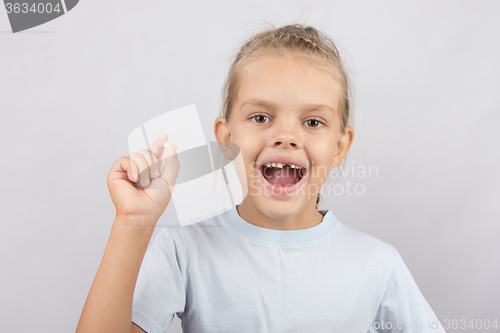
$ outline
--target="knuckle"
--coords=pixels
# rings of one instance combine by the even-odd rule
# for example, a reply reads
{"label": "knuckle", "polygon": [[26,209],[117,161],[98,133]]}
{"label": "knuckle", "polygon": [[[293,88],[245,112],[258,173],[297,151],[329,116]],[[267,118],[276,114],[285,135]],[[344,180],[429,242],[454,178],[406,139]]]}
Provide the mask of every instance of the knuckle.
{"label": "knuckle", "polygon": [[147,167],[140,169],[140,175],[141,179],[146,179],[147,176],[148,178],[149,172],[149,168]]}
{"label": "knuckle", "polygon": [[138,157],[142,155],[138,154],[140,153],[134,152],[130,154],[129,157],[129,158],[133,160],[137,160]]}
{"label": "knuckle", "polygon": [[148,164],[150,164],[154,162],[156,158],[154,154],[149,150],[141,150],[141,155],[145,160]]}

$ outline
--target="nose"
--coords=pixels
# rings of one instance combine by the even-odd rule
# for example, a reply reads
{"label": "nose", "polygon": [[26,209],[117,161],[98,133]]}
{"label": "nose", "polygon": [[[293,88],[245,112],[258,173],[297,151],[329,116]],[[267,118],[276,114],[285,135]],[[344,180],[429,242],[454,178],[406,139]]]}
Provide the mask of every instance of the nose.
{"label": "nose", "polygon": [[276,148],[280,147],[283,148],[301,148],[301,140],[299,136],[299,130],[290,124],[283,124],[280,126],[276,126],[275,130],[271,139],[271,145]]}

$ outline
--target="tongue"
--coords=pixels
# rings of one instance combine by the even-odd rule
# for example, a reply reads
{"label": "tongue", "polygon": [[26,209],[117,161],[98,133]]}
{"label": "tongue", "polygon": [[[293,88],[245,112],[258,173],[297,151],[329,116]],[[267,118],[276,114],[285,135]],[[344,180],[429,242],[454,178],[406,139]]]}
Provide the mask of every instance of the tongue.
{"label": "tongue", "polygon": [[283,166],[283,168],[265,167],[263,171],[263,174],[267,181],[274,185],[278,185],[283,187],[297,183],[299,180],[299,173],[297,169],[293,169],[288,166]]}

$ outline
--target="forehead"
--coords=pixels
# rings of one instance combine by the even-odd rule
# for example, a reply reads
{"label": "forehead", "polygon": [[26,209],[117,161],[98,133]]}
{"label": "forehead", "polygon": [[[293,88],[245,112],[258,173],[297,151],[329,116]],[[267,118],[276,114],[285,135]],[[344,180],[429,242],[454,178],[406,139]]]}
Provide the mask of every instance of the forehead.
{"label": "forehead", "polygon": [[258,57],[251,61],[240,77],[239,83],[234,106],[238,109],[247,105],[266,107],[300,108],[323,105],[337,112],[340,104],[337,82],[330,73],[322,69],[322,65],[308,57],[295,56],[291,57],[274,56]]}

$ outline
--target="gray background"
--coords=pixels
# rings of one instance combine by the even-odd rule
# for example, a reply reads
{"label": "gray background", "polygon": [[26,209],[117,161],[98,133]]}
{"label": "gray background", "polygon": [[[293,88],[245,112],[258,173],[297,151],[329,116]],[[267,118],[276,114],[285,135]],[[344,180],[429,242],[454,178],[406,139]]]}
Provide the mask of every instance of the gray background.
{"label": "gray background", "polygon": [[[335,38],[351,72],[356,94],[354,107],[357,136],[345,166],[359,167],[377,166],[378,178],[343,178],[338,184],[364,184],[365,195],[327,196],[320,207],[331,209],[342,222],[397,247],[426,298],[440,319],[500,319],[498,300],[500,295],[499,226],[499,111],[500,5],[498,1],[258,1],[108,1],[84,0],[65,16],[23,33],[12,35],[5,10],[0,7],[0,86],[2,173],[0,250],[1,254],[0,330],[7,332],[73,332],[103,253],[115,212],[106,185],[106,177],[115,160],[127,153],[127,136],[137,125],[164,112],[196,103],[207,140],[214,140],[213,122],[220,108],[220,93],[230,59],[242,41],[268,22],[278,25],[298,22],[313,25]],[[180,332],[178,319],[168,332]]]}

